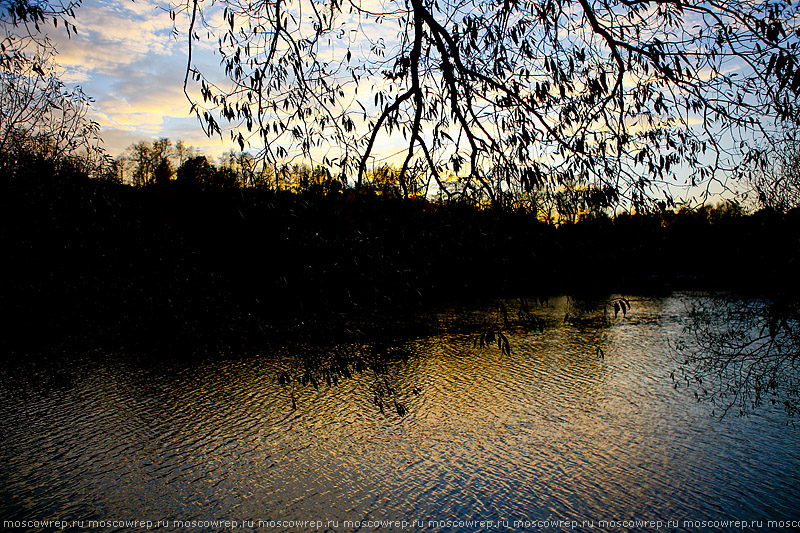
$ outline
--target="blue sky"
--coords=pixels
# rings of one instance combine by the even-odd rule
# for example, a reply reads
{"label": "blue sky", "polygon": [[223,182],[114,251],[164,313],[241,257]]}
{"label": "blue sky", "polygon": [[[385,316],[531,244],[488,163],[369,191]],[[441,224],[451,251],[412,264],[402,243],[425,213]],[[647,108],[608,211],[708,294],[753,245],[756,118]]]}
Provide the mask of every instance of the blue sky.
{"label": "blue sky", "polygon": [[[205,136],[195,117],[189,113],[190,107],[182,89],[187,57],[187,43],[184,35],[172,36],[173,22],[161,4],[147,0],[85,0],[76,13],[77,36],[68,37],[61,27],[50,32],[59,52],[58,60],[63,70],[62,79],[67,83],[80,85],[88,95],[94,98],[92,118],[100,123],[107,151],[114,157],[135,141],[167,137],[175,141],[179,139],[214,156],[234,147],[228,139],[210,139]],[[206,48],[197,59],[212,66],[218,64],[210,49]]]}

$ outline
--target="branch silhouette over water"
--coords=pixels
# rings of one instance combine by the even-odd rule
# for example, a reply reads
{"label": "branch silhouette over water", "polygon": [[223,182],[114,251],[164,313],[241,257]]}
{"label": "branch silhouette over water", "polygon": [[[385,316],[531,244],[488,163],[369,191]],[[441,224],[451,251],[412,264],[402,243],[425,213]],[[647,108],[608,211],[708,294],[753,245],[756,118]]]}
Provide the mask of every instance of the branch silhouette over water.
{"label": "branch silhouette over water", "polygon": [[724,416],[731,412],[741,416],[750,413],[765,404],[781,405],[790,417],[796,416],[800,410],[800,309],[796,301],[753,299],[719,296],[698,298],[691,302],[684,334],[678,341],[676,347],[684,365],[681,369],[686,386],[694,389],[697,401],[707,401],[714,405],[714,414]]}

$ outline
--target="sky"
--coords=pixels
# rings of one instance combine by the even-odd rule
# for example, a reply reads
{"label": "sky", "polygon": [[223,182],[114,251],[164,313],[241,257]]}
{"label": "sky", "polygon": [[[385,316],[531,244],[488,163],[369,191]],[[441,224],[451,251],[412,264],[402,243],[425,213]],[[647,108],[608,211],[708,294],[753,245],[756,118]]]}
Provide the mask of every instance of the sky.
{"label": "sky", "polygon": [[[84,0],[76,15],[77,36],[68,37],[61,27],[50,33],[56,44],[64,82],[81,86],[86,93],[94,99],[92,118],[100,124],[106,151],[116,157],[134,142],[167,137],[174,141],[180,140],[214,157],[234,147],[228,138],[207,138],[196,118],[190,112],[190,104],[182,92],[187,58],[187,43],[185,35],[172,36],[173,22],[161,4],[147,0]],[[205,50],[206,57],[199,60],[216,63],[210,50]]]}

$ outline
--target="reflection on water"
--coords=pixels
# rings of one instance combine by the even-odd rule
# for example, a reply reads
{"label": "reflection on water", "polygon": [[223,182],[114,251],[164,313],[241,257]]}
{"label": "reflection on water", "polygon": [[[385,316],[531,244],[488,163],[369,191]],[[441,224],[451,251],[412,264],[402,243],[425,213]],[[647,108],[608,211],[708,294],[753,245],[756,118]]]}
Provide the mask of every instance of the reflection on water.
{"label": "reflection on water", "polygon": [[[679,334],[685,305],[678,299],[632,299],[633,311],[602,328],[575,322],[556,326],[563,314],[563,300],[544,308],[551,324],[543,332],[507,331],[514,352],[508,357],[496,349],[473,349],[475,334],[446,333],[406,342],[403,348],[413,355],[408,362],[391,364],[385,377],[367,371],[335,386],[297,388],[295,411],[287,388],[277,383],[277,376],[295,363],[287,355],[270,353],[182,363],[135,362],[129,358],[89,358],[56,371],[4,377],[0,389],[0,514],[3,520],[212,520],[332,520],[330,530],[348,530],[345,520],[584,520],[711,520],[724,519],[787,520],[800,518],[800,454],[797,431],[786,426],[781,412],[759,412],[748,418],[716,419],[683,388],[674,389],[669,374],[674,368],[666,340]],[[393,410],[379,411],[373,401],[376,383],[391,388],[409,410],[402,418]]]}

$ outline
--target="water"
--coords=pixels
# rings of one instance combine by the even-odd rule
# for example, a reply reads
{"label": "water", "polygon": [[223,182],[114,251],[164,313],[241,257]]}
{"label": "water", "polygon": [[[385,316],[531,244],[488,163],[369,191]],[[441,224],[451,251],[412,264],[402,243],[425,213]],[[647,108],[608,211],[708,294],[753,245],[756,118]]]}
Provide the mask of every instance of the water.
{"label": "water", "polygon": [[[680,334],[686,307],[679,296],[665,299],[632,299],[632,312],[601,327],[595,315],[576,313],[587,320],[561,325],[566,302],[558,299],[536,310],[549,320],[543,333],[516,329],[506,331],[513,351],[509,357],[496,348],[473,348],[479,329],[406,340],[396,352],[409,354],[408,360],[390,363],[385,374],[377,376],[368,370],[331,387],[294,386],[296,409],[292,409],[291,389],[279,385],[277,375],[298,365],[287,353],[247,354],[176,363],[144,361],[118,356],[78,358],[67,365],[28,369],[24,375],[7,371],[0,386],[0,520],[76,520],[88,528],[93,520],[163,520],[176,530],[173,520],[238,520],[240,528],[276,531],[359,529],[351,522],[388,520],[408,521],[408,529],[468,531],[489,530],[569,530],[556,520],[588,521],[579,530],[600,530],[600,521],[646,520],[679,521],[678,529],[703,529],[682,521],[729,520],[800,520],[800,436],[780,411],[763,409],[746,418],[711,418],[711,408],[683,387],[675,389],[669,373],[678,367],[668,343]],[[381,411],[374,402],[375,393],[394,390]],[[299,527],[290,521],[322,520],[322,527]],[[491,520],[484,527],[446,521]],[[408,410],[399,417],[394,400]],[[545,521],[514,527],[514,521]],[[259,529],[257,520],[278,522]],[[492,322],[497,315],[472,315]],[[623,529],[654,529],[627,524]]]}

